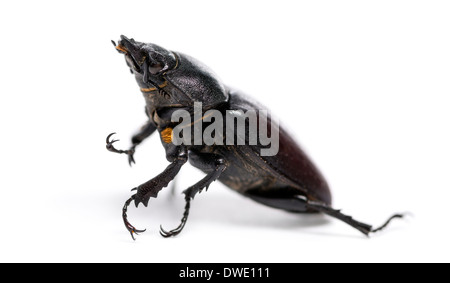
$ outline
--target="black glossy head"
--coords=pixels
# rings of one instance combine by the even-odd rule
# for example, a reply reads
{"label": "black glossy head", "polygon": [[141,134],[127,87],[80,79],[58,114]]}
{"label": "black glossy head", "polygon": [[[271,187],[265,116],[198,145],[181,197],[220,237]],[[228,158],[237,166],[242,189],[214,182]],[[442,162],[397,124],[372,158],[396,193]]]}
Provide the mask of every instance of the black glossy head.
{"label": "black glossy head", "polygon": [[162,74],[175,67],[176,63],[176,59],[173,53],[163,48],[153,44],[149,44],[138,42],[133,39],[128,39],[126,36],[122,35],[116,47],[119,53],[124,54],[127,64],[130,68],[133,74],[137,75],[141,78],[143,83],[147,84],[158,80]]}
{"label": "black glossy head", "polygon": [[138,42],[133,39],[129,39],[122,35],[116,47],[118,52],[125,55],[126,62],[132,73],[134,74],[139,85],[146,98],[148,104],[155,108],[160,107],[174,106],[181,107],[190,107],[196,102],[202,102],[205,108],[210,108],[228,100],[228,95],[224,86],[213,72],[201,63],[186,55],[170,51],[154,44]]}

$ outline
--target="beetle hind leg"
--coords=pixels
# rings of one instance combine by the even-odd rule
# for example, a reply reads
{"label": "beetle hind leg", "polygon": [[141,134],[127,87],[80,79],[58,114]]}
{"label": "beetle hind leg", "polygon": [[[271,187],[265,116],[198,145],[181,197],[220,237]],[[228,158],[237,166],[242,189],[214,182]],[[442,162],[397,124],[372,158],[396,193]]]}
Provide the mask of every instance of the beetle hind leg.
{"label": "beetle hind leg", "polygon": [[392,216],[383,224],[383,225],[378,228],[374,229],[372,229],[371,233],[375,233],[380,231],[387,227],[390,223],[393,220],[399,218],[397,219],[401,219],[405,217],[405,215],[403,214],[396,214]]}
{"label": "beetle hind leg", "polygon": [[405,216],[402,214],[396,214],[390,217],[383,225],[379,227],[374,229],[373,226],[357,221],[350,216],[343,214],[340,210],[336,210],[325,204],[318,202],[306,200],[306,207],[321,212],[338,219],[342,221],[356,229],[368,237],[371,233],[375,233],[380,231],[387,227],[393,219],[399,218],[403,218]]}

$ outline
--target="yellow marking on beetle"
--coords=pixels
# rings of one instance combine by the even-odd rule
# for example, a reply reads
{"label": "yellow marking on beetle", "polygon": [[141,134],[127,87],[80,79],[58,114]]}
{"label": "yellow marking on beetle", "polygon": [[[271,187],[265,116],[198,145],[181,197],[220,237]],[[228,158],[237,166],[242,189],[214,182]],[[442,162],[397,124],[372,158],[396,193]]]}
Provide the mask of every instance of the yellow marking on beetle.
{"label": "yellow marking on beetle", "polygon": [[[164,142],[168,144],[173,142],[173,129],[169,127],[169,128],[164,129],[161,133],[161,137]],[[197,123],[204,120],[206,118],[211,116],[213,114],[211,113],[209,114],[204,116],[196,121],[195,121],[190,124],[183,127],[181,128],[184,128],[192,126]]]}
{"label": "yellow marking on beetle", "polygon": [[[145,93],[152,92],[152,91],[156,91],[158,88],[154,87],[152,88],[141,88],[141,91]],[[162,88],[166,87],[168,85],[168,81],[166,81],[160,85],[159,84],[159,88]]]}
{"label": "yellow marking on beetle", "polygon": [[128,53],[128,50],[124,47],[122,45],[118,45],[117,47],[116,45],[116,49],[122,52],[127,53]]}
{"label": "yellow marking on beetle", "polygon": [[158,86],[161,88],[163,88],[167,86],[168,85],[168,81],[167,80],[160,85]]}
{"label": "yellow marking on beetle", "polygon": [[141,88],[141,91],[145,93],[150,92],[157,90],[157,88]]}
{"label": "yellow marking on beetle", "polygon": [[162,140],[166,143],[172,143],[173,139],[173,129],[171,128],[167,128],[165,129],[161,132],[161,134]]}

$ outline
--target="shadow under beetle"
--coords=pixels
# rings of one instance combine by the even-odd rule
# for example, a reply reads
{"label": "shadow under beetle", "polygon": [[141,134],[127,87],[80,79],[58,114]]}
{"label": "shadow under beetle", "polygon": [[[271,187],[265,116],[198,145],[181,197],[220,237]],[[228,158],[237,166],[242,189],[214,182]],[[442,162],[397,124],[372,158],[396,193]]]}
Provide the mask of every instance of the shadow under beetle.
{"label": "shadow under beetle", "polygon": [[[146,231],[137,229],[127,221],[127,210],[132,201],[137,207],[141,202],[147,207],[150,198],[156,198],[160,190],[167,186],[176,176],[183,165],[189,162],[207,174],[204,178],[184,191],[186,204],[184,213],[180,226],[168,232],[162,228],[160,232],[163,237],[176,236],[182,231],[188,219],[191,201],[196,194],[209,187],[212,182],[218,180],[241,194],[267,206],[297,213],[315,213],[320,212],[336,218],[355,228],[366,235],[383,229],[395,218],[400,218],[404,215],[397,214],[388,219],[380,228],[375,229],[370,225],[359,222],[331,207],[332,197],[327,183],[319,171],[293,139],[283,128],[279,128],[279,153],[274,156],[260,156],[261,144],[253,145],[175,145],[172,141],[172,129],[178,124],[171,121],[171,116],[174,111],[182,109],[193,114],[194,102],[202,102],[203,110],[214,109],[221,111],[234,110],[258,110],[262,108],[255,102],[222,84],[215,74],[195,59],[182,53],[170,51],[156,45],[143,43],[122,36],[118,43],[113,43],[118,52],[125,55],[126,62],[135,78],[146,101],[146,113],[149,120],[136,135],[132,137],[132,147],[128,150],[118,150],[113,145],[117,140],[111,140],[112,134],[107,137],[107,149],[112,152],[128,155],[130,165],[135,162],[133,155],[137,146],[156,131],[160,134],[161,140],[166,152],[167,159],[171,164],[159,175],[134,189],[136,193],[127,200],[123,208],[123,221],[134,240],[134,234]],[[265,122],[270,129],[271,121],[268,117]],[[205,123],[201,120],[193,123]]]}

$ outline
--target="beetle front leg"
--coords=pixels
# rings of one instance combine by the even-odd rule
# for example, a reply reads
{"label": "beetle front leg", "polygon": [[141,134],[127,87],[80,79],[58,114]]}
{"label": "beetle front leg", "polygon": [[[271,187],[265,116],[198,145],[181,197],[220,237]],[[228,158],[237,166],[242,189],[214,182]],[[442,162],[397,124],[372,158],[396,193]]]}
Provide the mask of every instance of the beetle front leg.
{"label": "beetle front leg", "polygon": [[142,233],[146,231],[146,229],[143,230],[139,230],[129,223],[127,214],[128,208],[131,202],[134,201],[135,197],[135,195],[134,195],[131,197],[126,201],[122,210],[122,217],[126,228],[130,233],[134,241],[135,239],[134,234],[139,235],[139,233]]}
{"label": "beetle front leg", "polygon": [[171,158],[172,162],[163,172],[154,178],[132,190],[138,192],[126,201],[122,211],[123,220],[127,230],[131,233],[133,239],[135,234],[146,231],[144,230],[138,230],[133,226],[129,222],[127,218],[127,211],[130,204],[134,201],[137,208],[140,203],[143,203],[146,208],[151,197],[156,198],[159,192],[171,182],[176,176],[179,172],[181,168],[188,160],[187,151],[185,147],[178,147],[173,150],[177,152],[177,155]]}
{"label": "beetle front leg", "polygon": [[119,150],[115,148],[113,144],[119,141],[120,140],[114,140],[116,139],[111,140],[111,137],[117,133],[113,133],[109,135],[108,136],[106,140],[106,147],[108,151],[120,154],[126,154],[128,157],[128,161],[130,165],[131,166],[134,162],[135,164],[134,155],[136,146],[134,145],[128,150]]}
{"label": "beetle front leg", "polygon": [[160,190],[167,186],[176,176],[179,172],[181,168],[188,160],[187,151],[185,147],[178,147],[178,152],[176,157],[168,167],[160,174],[154,178],[132,190],[137,192],[134,200],[137,208],[140,203],[143,203],[146,208],[151,197],[156,198]]}
{"label": "beetle front leg", "polygon": [[112,140],[111,142],[111,138],[115,133],[110,134],[107,138],[106,141],[107,145],[106,146],[107,150],[116,153],[123,154],[127,154],[130,167],[134,162],[135,164],[134,156],[135,150],[137,146],[150,136],[156,131],[156,127],[153,122],[149,120],[141,129],[137,134],[132,137],[132,145],[130,149],[128,150],[119,150],[115,148],[113,144],[119,141],[120,140]]}
{"label": "beetle front leg", "polygon": [[[160,227],[160,234],[166,238],[175,236],[181,233],[185,226],[187,222],[190,210],[190,203],[197,193],[201,193],[204,189],[208,190],[209,186],[220,177],[220,176],[226,169],[226,167],[224,159],[216,155],[212,154],[190,154],[191,160],[197,160],[196,166],[211,169],[212,167],[212,172],[208,173],[207,176],[197,183],[184,191],[186,204],[184,213],[182,218],[181,223],[178,227],[170,231],[167,231]],[[201,160],[201,164],[197,163]]]}

